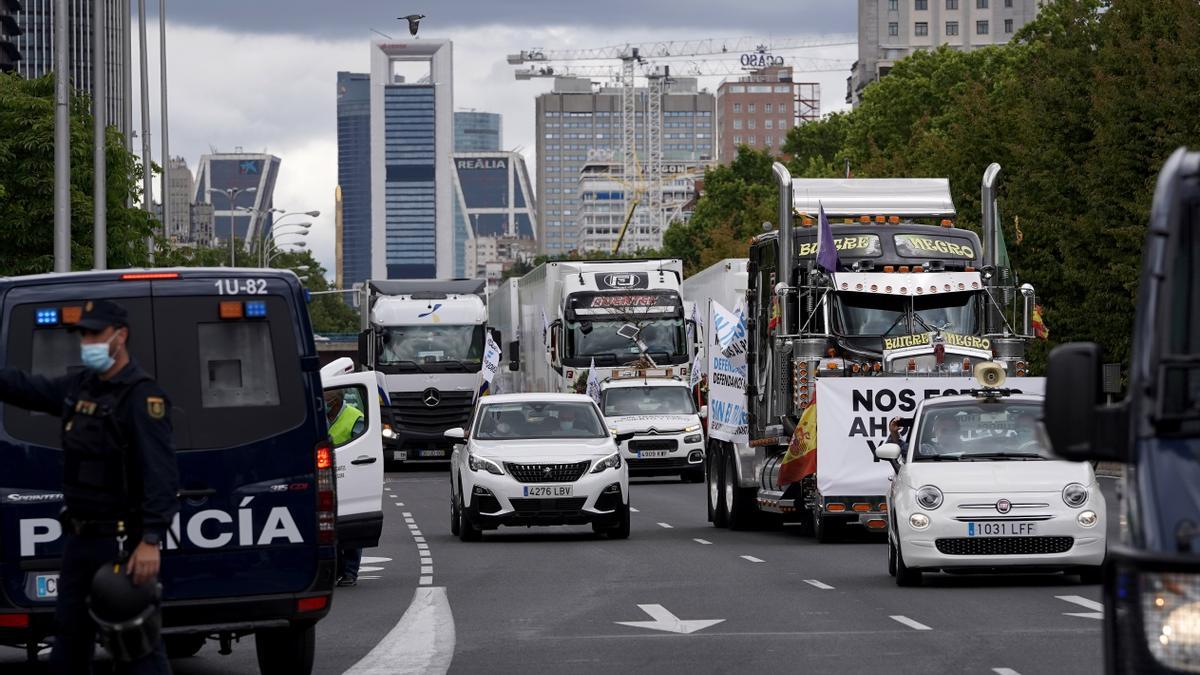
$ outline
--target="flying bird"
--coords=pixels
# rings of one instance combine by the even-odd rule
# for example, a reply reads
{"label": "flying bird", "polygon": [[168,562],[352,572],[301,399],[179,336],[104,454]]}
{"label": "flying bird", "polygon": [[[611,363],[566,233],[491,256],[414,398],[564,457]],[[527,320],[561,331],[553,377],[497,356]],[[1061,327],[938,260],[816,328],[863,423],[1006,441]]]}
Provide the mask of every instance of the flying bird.
{"label": "flying bird", "polygon": [[410,34],[415,37],[417,34],[419,27],[419,23],[421,19],[425,18],[425,15],[417,14],[412,14],[402,17],[398,17],[398,19],[407,20],[409,28]]}

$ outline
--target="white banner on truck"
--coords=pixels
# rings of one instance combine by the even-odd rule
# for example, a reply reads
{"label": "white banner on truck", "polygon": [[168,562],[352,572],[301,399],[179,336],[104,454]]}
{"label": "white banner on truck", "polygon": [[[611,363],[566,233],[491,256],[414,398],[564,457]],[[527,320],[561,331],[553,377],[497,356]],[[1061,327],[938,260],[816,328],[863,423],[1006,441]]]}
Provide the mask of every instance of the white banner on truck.
{"label": "white banner on truck", "polygon": [[[954,394],[980,386],[973,378],[956,377],[948,378],[852,377],[848,378],[820,378],[817,382],[817,486],[823,496],[879,496],[887,493],[892,470],[888,463],[874,461],[873,449],[887,441],[889,419],[893,417],[911,417],[919,401],[933,396]],[[1011,378],[1005,386],[1030,394],[1044,394],[1045,378]]]}
{"label": "white banner on truck", "polygon": [[708,337],[705,352],[708,356],[708,416],[710,437],[734,443],[748,444],[748,420],[745,388],[747,338],[744,319],[740,305],[737,312],[731,312],[715,301],[710,303],[708,325],[712,328],[707,333]]}

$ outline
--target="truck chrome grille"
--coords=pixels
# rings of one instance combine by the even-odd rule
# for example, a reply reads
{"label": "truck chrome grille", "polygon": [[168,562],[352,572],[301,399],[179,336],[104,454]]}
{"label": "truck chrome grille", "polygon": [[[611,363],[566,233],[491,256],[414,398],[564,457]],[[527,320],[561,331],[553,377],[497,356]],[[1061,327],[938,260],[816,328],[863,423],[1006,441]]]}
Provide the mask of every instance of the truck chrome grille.
{"label": "truck chrome grille", "polygon": [[467,427],[473,410],[475,394],[470,391],[440,391],[438,405],[430,407],[424,403],[421,392],[394,392],[390,394],[393,429],[403,437],[407,433],[436,438],[440,441],[445,430],[456,427]]}
{"label": "truck chrome grille", "polygon": [[985,555],[1035,555],[1065,553],[1073,547],[1073,537],[1065,536],[1033,536],[1029,537],[982,537],[940,538],[934,541],[939,552],[946,555],[976,556]]}
{"label": "truck chrome grille", "polygon": [[576,462],[578,463],[560,464],[523,464],[508,462],[504,463],[505,468],[519,483],[548,483],[573,482],[579,479],[589,467],[589,461]]}

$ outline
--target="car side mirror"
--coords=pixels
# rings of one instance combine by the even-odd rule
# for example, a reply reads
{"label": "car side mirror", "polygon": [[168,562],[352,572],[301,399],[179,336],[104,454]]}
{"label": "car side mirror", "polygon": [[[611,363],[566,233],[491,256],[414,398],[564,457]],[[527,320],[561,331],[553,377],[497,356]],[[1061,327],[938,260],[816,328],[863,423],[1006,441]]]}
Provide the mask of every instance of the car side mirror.
{"label": "car side mirror", "polygon": [[445,438],[462,440],[466,438],[464,429],[460,427],[454,427],[456,428],[447,429],[443,434]]}
{"label": "car side mirror", "polygon": [[615,442],[619,445],[625,443],[629,441],[636,436],[636,432],[626,432],[614,434],[614,438]]}
{"label": "car side mirror", "polygon": [[885,443],[876,447],[874,451],[874,455],[877,460],[881,460],[889,462],[895,472],[899,472],[899,458],[901,454],[901,449],[899,445],[895,443]]}
{"label": "car side mirror", "polygon": [[708,415],[708,405],[701,405],[698,411],[698,416],[702,419],[706,419]]}
{"label": "car side mirror", "polygon": [[1055,454],[1069,461],[1128,461],[1127,418],[1124,405],[1104,405],[1102,386],[1101,347],[1094,343],[1068,343],[1055,348],[1049,353],[1042,424]]}

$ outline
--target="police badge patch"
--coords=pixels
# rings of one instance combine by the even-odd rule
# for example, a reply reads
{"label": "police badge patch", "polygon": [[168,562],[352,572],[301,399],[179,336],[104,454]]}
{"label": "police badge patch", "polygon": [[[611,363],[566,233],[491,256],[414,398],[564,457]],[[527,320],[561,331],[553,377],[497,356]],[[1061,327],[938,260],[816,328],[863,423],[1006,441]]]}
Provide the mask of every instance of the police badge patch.
{"label": "police badge patch", "polygon": [[165,415],[165,400],[161,397],[150,396],[146,398],[147,411],[149,416],[154,419],[162,419]]}

